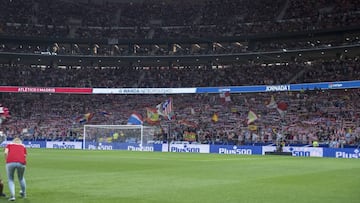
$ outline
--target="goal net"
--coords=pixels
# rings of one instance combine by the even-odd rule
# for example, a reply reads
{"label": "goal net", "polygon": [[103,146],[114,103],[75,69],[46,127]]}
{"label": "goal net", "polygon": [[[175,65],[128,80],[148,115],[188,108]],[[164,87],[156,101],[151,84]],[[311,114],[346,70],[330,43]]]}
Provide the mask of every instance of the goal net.
{"label": "goal net", "polygon": [[2,131],[0,131],[0,147],[5,147],[7,143],[7,139],[6,134]]}
{"label": "goal net", "polygon": [[155,128],[150,126],[136,125],[84,125],[83,140],[83,149],[111,150],[117,149],[120,150],[145,151],[153,151],[153,144],[154,140]]}

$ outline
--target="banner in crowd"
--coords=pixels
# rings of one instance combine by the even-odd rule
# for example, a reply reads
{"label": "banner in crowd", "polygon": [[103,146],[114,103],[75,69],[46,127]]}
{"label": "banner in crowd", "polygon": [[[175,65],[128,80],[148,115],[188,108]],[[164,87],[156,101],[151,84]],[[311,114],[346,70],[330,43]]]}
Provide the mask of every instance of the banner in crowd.
{"label": "banner in crowd", "polygon": [[[360,80],[355,80],[353,81],[344,81],[328,82],[312,83],[292,84],[270,85],[239,86],[215,87],[205,87],[183,88],[82,88],[60,87],[34,87],[12,86],[0,86],[0,92],[27,93],[56,93],[79,94],[191,94],[198,93],[196,94],[211,93],[223,93],[225,90],[228,95],[235,93],[245,93],[268,92],[291,91],[298,91],[320,89],[324,90],[329,89],[341,89],[360,88]],[[229,96],[227,98],[231,100]]]}
{"label": "banner in crowd", "polygon": [[185,141],[189,141],[191,142],[196,141],[196,138],[197,136],[195,132],[184,131],[183,136],[183,137]]}
{"label": "banner in crowd", "polygon": [[0,86],[0,92],[4,92],[21,93],[57,93],[76,94],[92,94],[93,92],[93,88],[81,88],[61,87],[35,87],[17,86]]}
{"label": "banner in crowd", "polygon": [[196,88],[93,88],[93,94],[177,94],[192,93],[196,93]]}
{"label": "banner in crowd", "polygon": [[[245,93],[268,92],[291,91],[299,91],[319,89],[325,90],[326,89],[341,89],[360,88],[360,80],[353,81],[347,81],[329,82],[311,83],[293,84],[271,85],[266,85],[244,86],[231,86],[225,88],[230,93]],[[225,87],[196,87],[196,93],[218,93],[223,91]]]}

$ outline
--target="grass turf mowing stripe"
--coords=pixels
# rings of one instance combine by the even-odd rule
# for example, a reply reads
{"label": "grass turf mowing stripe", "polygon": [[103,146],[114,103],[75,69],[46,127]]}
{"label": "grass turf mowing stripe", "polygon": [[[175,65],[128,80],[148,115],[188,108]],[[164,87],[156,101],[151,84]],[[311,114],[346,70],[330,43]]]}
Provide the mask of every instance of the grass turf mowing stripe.
{"label": "grass turf mowing stripe", "polygon": [[[309,158],[277,156],[205,154],[175,153],[112,151],[52,150],[48,149],[29,149],[28,166],[26,174],[28,189],[28,197],[25,201],[17,198],[17,202],[55,203],[62,202],[93,203],[122,202],[126,203],[155,202],[159,203],[204,202],[210,203],[225,202],[266,202],[273,203],[322,202],[326,203],[339,202],[356,203],[360,197],[357,191],[360,185],[360,176],[358,172],[360,168],[360,162],[354,159]],[[9,193],[5,185],[5,192]],[[1,173],[5,174],[4,167]],[[19,189],[18,182],[15,188]]]}

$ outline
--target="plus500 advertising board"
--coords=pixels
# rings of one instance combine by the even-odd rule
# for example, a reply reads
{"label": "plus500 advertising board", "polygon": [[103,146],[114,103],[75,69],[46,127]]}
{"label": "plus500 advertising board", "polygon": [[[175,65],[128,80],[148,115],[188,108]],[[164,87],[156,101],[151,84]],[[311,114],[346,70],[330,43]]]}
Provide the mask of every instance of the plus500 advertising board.
{"label": "plus500 advertising board", "polygon": [[[24,141],[23,144],[24,144],[26,148],[46,148],[46,142],[44,141]],[[0,147],[4,147],[9,143],[11,143],[11,141],[3,141],[0,145]]]}
{"label": "plus500 advertising board", "polygon": [[342,158],[352,158],[359,159],[360,157],[360,149],[356,148],[323,148],[323,157],[327,157]]}
{"label": "plus500 advertising board", "polygon": [[[292,154],[292,156],[311,157],[323,157],[323,148],[313,147],[295,147],[289,146],[287,147],[283,147],[283,152],[291,152]],[[276,148],[275,146],[263,146],[262,149],[262,154],[265,154],[265,152],[273,152],[277,149]]]}
{"label": "plus500 advertising board", "polygon": [[234,154],[251,155],[255,155],[253,154],[261,155],[262,153],[262,147],[260,146],[238,146],[220,145],[210,145],[210,153],[225,154]]}
{"label": "plus500 advertising board", "polygon": [[209,147],[210,149],[209,145],[201,144],[170,144],[170,146],[167,144],[163,144],[162,147],[162,152],[177,152],[194,153],[208,153],[210,152]]}
{"label": "plus500 advertising board", "polygon": [[[169,148],[167,144],[152,144],[141,147],[137,144],[133,143],[99,143],[89,142],[85,144],[85,149],[92,150],[117,150],[140,151],[149,151],[168,152],[168,148],[170,152],[206,153],[227,154],[252,155],[265,154],[265,152],[272,152],[276,150],[276,146],[240,146],[218,145],[194,144],[171,144]],[[284,152],[291,152],[292,156],[313,157],[349,158],[360,159],[360,149],[356,148],[343,148],[299,147],[293,147],[290,146],[282,148]],[[58,142],[34,141],[24,141],[23,144],[28,148],[43,148],[66,149],[82,149],[82,142],[64,142],[56,141]],[[12,141],[3,141],[0,145],[2,148]]]}
{"label": "plus500 advertising board", "polygon": [[85,149],[94,150],[119,150],[138,151],[154,151],[154,149],[153,145],[147,145],[142,147],[138,144],[134,143],[105,143],[87,142],[89,143],[85,143]]}
{"label": "plus500 advertising board", "polygon": [[55,142],[49,141],[51,142],[46,142],[46,148],[63,149],[82,149],[82,142],[58,142],[60,141]]}

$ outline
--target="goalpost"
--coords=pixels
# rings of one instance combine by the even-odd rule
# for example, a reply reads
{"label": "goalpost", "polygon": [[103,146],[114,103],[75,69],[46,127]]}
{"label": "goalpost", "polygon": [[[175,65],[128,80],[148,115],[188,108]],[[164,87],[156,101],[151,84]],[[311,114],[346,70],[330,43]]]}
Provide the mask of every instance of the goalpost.
{"label": "goalpost", "polygon": [[7,142],[7,137],[5,133],[2,131],[0,131],[0,147],[5,147],[5,145],[7,144],[6,140]]}
{"label": "goalpost", "polygon": [[136,125],[84,125],[83,130],[83,149],[92,149],[109,150],[116,149],[123,150],[146,151],[153,151],[153,145],[155,132],[155,128],[150,126]]}

